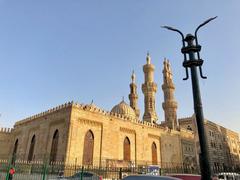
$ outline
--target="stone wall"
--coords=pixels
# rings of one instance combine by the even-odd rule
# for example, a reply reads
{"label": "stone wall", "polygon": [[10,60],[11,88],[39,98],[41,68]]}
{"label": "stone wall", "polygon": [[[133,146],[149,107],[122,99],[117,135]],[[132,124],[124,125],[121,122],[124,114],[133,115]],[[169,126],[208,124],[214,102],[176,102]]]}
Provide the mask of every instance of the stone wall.
{"label": "stone wall", "polygon": [[131,161],[138,164],[142,162],[150,164],[152,163],[152,153],[151,149],[153,141],[157,147],[157,161],[167,163],[175,163],[179,164],[183,163],[182,160],[181,135],[186,134],[191,137],[190,141],[194,142],[194,137],[192,133],[187,132],[171,131],[167,128],[164,128],[160,126],[151,124],[146,122],[142,122],[136,119],[131,119],[107,112],[95,107],[80,105],[74,105],[71,116],[68,145],[66,157],[68,163],[82,163],[85,134],[90,130],[94,133],[94,164],[98,165],[106,160],[123,160],[123,144],[125,137],[129,138],[131,145]]}
{"label": "stone wall", "polygon": [[83,159],[84,137],[90,129],[94,136],[93,161],[93,165],[106,165],[107,162],[124,165],[123,159],[124,149],[124,140],[127,136],[130,141],[130,157],[131,163],[140,165],[152,164],[152,146],[155,142],[157,153],[157,160],[158,164],[173,164],[178,165],[183,163],[184,159],[188,154],[183,152],[184,146],[182,146],[183,139],[192,145],[194,137],[192,132],[186,131],[171,130],[165,127],[147,122],[144,122],[121,115],[105,111],[92,105],[87,105],[72,103],[68,103],[33,116],[23,120],[16,122],[12,131],[2,133],[5,140],[3,144],[6,148],[2,154],[10,153],[9,158],[11,157],[15,143],[18,139],[18,146],[16,155],[16,159],[27,160],[32,138],[35,134],[36,140],[33,156],[33,160],[49,160],[49,156],[51,151],[53,135],[57,129],[59,132],[59,138],[57,154],[57,161],[64,161],[69,164],[82,164]]}
{"label": "stone wall", "polygon": [[[239,166],[240,160],[240,145],[239,134],[226,128],[215,123],[205,119],[204,122],[205,131],[207,139],[208,144],[209,158],[210,165],[213,167],[221,167],[225,166],[228,167]],[[195,118],[194,116],[191,117],[179,119],[179,123],[181,128],[185,129],[186,128],[191,127],[191,128],[195,135],[195,137],[196,147],[198,154],[200,149],[198,135]]]}
{"label": "stone wall", "polygon": [[36,142],[34,148],[33,156],[33,160],[49,160],[51,150],[53,135],[56,130],[60,131],[59,132],[59,138],[58,145],[57,158],[56,156],[57,161],[64,161],[65,159],[66,147],[67,143],[68,131],[69,121],[71,113],[71,104],[66,104],[58,107],[31,117],[21,121],[16,122],[13,129],[11,133],[12,134],[11,151],[13,151],[15,142],[18,140],[18,146],[16,155],[16,159],[27,160],[28,158],[29,151],[32,138],[35,134]]}
{"label": "stone wall", "polygon": [[0,159],[8,159],[9,157],[9,155],[11,151],[12,138],[11,131],[13,130],[9,128],[0,128]]}

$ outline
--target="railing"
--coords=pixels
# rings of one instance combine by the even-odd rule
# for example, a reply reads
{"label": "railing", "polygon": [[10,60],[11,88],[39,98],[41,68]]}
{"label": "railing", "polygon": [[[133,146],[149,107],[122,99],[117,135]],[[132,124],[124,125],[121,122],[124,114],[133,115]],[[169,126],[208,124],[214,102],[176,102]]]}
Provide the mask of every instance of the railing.
{"label": "railing", "polygon": [[[14,168],[15,172],[13,176],[13,180],[52,180],[56,179],[61,175],[68,177],[80,172],[90,172],[97,175],[99,177],[101,176],[102,179],[113,179],[117,180],[129,175],[154,173],[159,175],[176,174],[174,173],[181,174],[199,174],[200,171],[198,167],[195,167],[181,164],[171,163],[160,163],[163,165],[152,165],[148,162],[141,162],[142,165],[136,164],[138,165],[131,164],[131,166],[120,167],[118,166],[108,166],[105,163],[104,166],[94,166],[90,165],[86,166],[82,166],[81,164],[67,164],[60,162],[50,163],[46,161],[31,161],[31,162],[16,160],[13,164],[11,160],[0,160],[0,180],[9,180],[9,172],[10,168]],[[212,168],[212,173],[217,174],[224,172],[240,173],[240,169],[231,167],[218,167],[220,166]],[[154,171],[150,171],[152,167],[155,167]]]}

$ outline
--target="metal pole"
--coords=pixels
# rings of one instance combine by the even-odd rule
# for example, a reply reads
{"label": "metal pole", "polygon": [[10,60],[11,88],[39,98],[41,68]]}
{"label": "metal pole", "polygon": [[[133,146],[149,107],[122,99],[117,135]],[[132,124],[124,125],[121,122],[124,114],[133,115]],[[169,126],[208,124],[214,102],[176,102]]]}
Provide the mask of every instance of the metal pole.
{"label": "metal pole", "polygon": [[[211,180],[211,171],[209,162],[208,149],[207,139],[206,138],[204,126],[204,117],[203,113],[201,97],[199,83],[197,71],[197,66],[198,66],[196,62],[200,62],[195,57],[195,53],[192,49],[188,51],[190,61],[193,61],[189,65],[191,72],[192,88],[194,105],[194,109],[198,131],[200,147],[201,151],[199,161],[200,159],[200,164],[202,179],[205,180]],[[187,36],[185,40],[188,43],[188,47],[191,49],[190,47],[194,47],[193,42],[193,41],[195,37],[193,36]]]}
{"label": "metal pole", "polygon": [[[188,68],[192,69],[191,70],[192,88],[193,93],[194,109],[198,131],[201,152],[199,155],[200,166],[201,170],[202,180],[211,180],[211,171],[209,162],[208,147],[207,139],[205,134],[204,125],[204,118],[203,114],[201,97],[199,84],[197,72],[197,67],[199,67],[199,70],[201,78],[205,79],[208,77],[203,76],[201,67],[203,63],[203,59],[200,59],[200,55],[199,53],[202,47],[198,44],[197,35],[198,30],[205,25],[216,18],[218,17],[216,16],[212,18],[210,18],[199,25],[195,31],[195,36],[188,34],[185,39],[183,33],[177,29],[174,28],[169,26],[162,26],[162,28],[168,29],[168,30],[176,32],[180,34],[182,38],[183,46],[181,51],[184,55],[184,59],[183,64],[186,70],[186,78],[182,79],[186,81],[189,77],[188,72]],[[189,56],[189,60],[187,60],[187,58],[186,54],[190,55]],[[197,53],[197,60],[195,57],[195,53]],[[185,46],[185,42],[187,42],[187,46]],[[195,46],[194,43],[194,39],[195,41]]]}
{"label": "metal pole", "polygon": [[83,178],[84,166],[82,164],[81,176],[80,175],[80,180],[83,180]]}

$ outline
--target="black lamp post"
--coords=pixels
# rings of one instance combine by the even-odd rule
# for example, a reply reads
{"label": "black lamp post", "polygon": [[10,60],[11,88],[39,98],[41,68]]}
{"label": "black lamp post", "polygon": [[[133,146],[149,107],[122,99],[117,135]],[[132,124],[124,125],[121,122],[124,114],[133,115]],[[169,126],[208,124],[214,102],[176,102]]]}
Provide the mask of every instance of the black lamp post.
{"label": "black lamp post", "polygon": [[[198,44],[197,33],[200,28],[216,18],[217,18],[217,16],[207,20],[201,24],[196,28],[195,33],[194,35],[190,34],[187,34],[185,38],[184,37],[183,33],[177,29],[167,26],[162,26],[162,27],[172,31],[178,32],[181,35],[182,39],[182,44],[183,46],[181,50],[184,56],[183,67],[185,67],[186,73],[186,77],[182,80],[186,80],[189,78],[188,69],[189,68],[191,69],[192,89],[193,92],[194,110],[196,117],[200,146],[201,152],[199,155],[200,164],[202,179],[205,180],[211,180],[211,170],[209,162],[208,149],[208,145],[205,133],[204,124],[204,117],[203,113],[201,97],[199,84],[197,72],[197,66],[199,69],[201,78],[205,79],[208,77],[203,76],[201,67],[203,63],[203,61],[200,57],[199,53],[202,47]],[[196,60],[195,53],[197,53],[197,58]],[[187,60],[187,53],[189,58]],[[186,41],[187,45],[186,47],[185,43]],[[195,39],[195,44],[194,42]]]}

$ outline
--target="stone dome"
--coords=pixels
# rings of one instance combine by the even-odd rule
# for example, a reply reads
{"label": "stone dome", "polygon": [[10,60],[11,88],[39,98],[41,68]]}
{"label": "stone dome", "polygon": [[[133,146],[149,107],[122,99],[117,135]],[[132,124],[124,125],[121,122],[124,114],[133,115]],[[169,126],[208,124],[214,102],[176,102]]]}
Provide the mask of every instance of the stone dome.
{"label": "stone dome", "polygon": [[86,106],[90,106],[88,107],[95,109],[101,109],[92,102],[91,103]]}
{"label": "stone dome", "polygon": [[93,101],[89,104],[85,105],[85,108],[91,110],[100,110],[100,108],[93,103]]}
{"label": "stone dome", "polygon": [[126,103],[124,101],[124,100],[122,101],[118,104],[112,108],[111,113],[121,114],[121,115],[135,119],[136,117],[135,111],[134,111],[132,107],[131,107]]}

